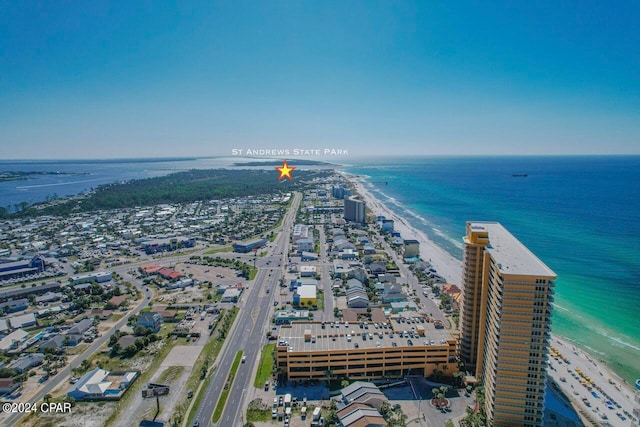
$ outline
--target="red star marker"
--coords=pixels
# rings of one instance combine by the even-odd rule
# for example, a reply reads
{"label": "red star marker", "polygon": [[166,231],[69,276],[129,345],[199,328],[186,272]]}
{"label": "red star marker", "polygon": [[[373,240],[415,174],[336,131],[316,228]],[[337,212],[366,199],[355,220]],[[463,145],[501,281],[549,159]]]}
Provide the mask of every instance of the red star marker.
{"label": "red star marker", "polygon": [[292,180],[291,172],[297,168],[292,166],[291,167],[289,166],[286,160],[283,160],[283,165],[279,167],[275,167],[275,169],[279,171],[280,175],[278,179],[279,181],[283,179],[284,178],[288,178],[291,182]]}

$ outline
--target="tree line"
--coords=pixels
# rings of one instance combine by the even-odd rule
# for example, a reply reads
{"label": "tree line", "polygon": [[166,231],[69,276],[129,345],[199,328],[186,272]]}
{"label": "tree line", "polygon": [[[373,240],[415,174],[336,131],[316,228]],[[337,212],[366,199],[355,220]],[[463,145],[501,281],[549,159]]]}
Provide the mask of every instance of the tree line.
{"label": "tree line", "polygon": [[0,208],[0,217],[51,215],[68,215],[72,213],[108,209],[116,209],[155,205],[165,203],[189,203],[202,200],[220,199],[282,193],[306,189],[310,181],[329,176],[330,170],[296,171],[294,181],[284,180],[278,182],[276,170],[232,170],[216,169],[214,170],[192,170],[179,172],[163,176],[103,185],[85,197],[80,198],[76,197],[61,201],[25,206],[19,212],[9,213],[7,209]]}

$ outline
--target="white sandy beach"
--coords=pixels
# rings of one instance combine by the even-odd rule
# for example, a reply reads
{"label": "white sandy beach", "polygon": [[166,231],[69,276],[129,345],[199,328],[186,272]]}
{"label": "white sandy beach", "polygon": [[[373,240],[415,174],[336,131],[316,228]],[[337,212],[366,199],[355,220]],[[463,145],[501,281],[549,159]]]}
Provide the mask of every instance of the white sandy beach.
{"label": "white sandy beach", "polygon": [[[563,362],[559,357],[557,361],[550,355],[551,367],[548,372],[562,390],[584,413],[589,414],[592,420],[598,423],[603,423],[602,413],[606,414],[608,423],[613,426],[630,426],[630,418],[624,414],[624,421],[615,413],[632,412],[634,405],[634,393],[633,386],[626,383],[595,357],[576,347],[567,340],[552,334],[552,345],[568,360],[569,364]],[[376,216],[381,215],[394,220],[394,229],[399,232],[403,238],[411,238],[419,241],[421,258],[430,262],[440,275],[461,288],[462,263],[432,241],[422,232],[413,227],[405,218],[400,217],[371,194],[366,188],[363,182],[356,176],[343,174],[355,187],[359,195],[364,199],[367,209]],[[601,387],[602,391],[592,388],[600,398],[595,397],[590,391],[570,374],[579,368],[594,381],[597,386]],[[619,404],[622,408],[608,409],[605,401],[612,400]],[[581,398],[586,398],[592,406],[587,407]],[[565,377],[566,382],[560,380]]]}
{"label": "white sandy beach", "polygon": [[355,185],[357,192],[364,198],[367,208],[375,215],[382,215],[389,219],[394,219],[394,230],[398,231],[405,238],[411,238],[420,242],[420,254],[423,259],[430,262],[441,276],[445,278],[451,283],[461,284],[462,263],[432,241],[422,232],[412,227],[410,223],[395,213],[371,194],[365,187],[361,181],[352,178],[351,182]]}

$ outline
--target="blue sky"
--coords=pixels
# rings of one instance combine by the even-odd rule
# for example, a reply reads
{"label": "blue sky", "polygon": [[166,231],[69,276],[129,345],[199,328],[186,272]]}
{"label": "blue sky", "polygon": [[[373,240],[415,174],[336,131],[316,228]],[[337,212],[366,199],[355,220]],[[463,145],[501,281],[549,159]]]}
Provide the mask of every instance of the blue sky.
{"label": "blue sky", "polygon": [[159,2],[61,2],[23,1],[0,4],[0,158],[77,158],[228,155],[234,149],[347,148],[353,156],[373,154],[640,154],[640,4],[636,2],[580,2],[475,2],[276,1],[180,2],[178,6]]}

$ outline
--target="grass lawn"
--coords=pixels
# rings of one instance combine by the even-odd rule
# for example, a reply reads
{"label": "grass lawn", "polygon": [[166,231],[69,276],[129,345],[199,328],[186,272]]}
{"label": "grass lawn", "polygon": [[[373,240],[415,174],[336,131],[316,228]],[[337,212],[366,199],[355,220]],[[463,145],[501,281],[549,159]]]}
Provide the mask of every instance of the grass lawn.
{"label": "grass lawn", "polygon": [[246,418],[247,422],[268,422],[272,420],[271,415],[271,409],[266,409],[262,410],[262,409],[249,408],[247,411]]}
{"label": "grass lawn", "polygon": [[268,344],[263,347],[261,357],[256,376],[254,383],[254,387],[261,388],[265,385],[263,384],[268,381],[271,375],[273,365],[274,365],[273,353],[275,350],[276,343]]}
{"label": "grass lawn", "polygon": [[232,247],[230,246],[226,246],[224,247],[210,250],[204,253],[205,255],[209,255],[224,252],[230,252],[232,251]]}
{"label": "grass lawn", "polygon": [[212,418],[212,423],[217,423],[221,416],[225,407],[227,398],[231,388],[233,384],[234,379],[243,354],[243,350],[239,350],[236,354],[229,374],[225,385],[218,402]]}
{"label": "grass lawn", "polygon": [[322,291],[318,291],[317,300],[317,307],[319,311],[323,311],[324,309],[324,292]]}
{"label": "grass lawn", "polygon": [[120,320],[124,317],[124,314],[112,314],[107,320],[112,322],[116,322]]}

